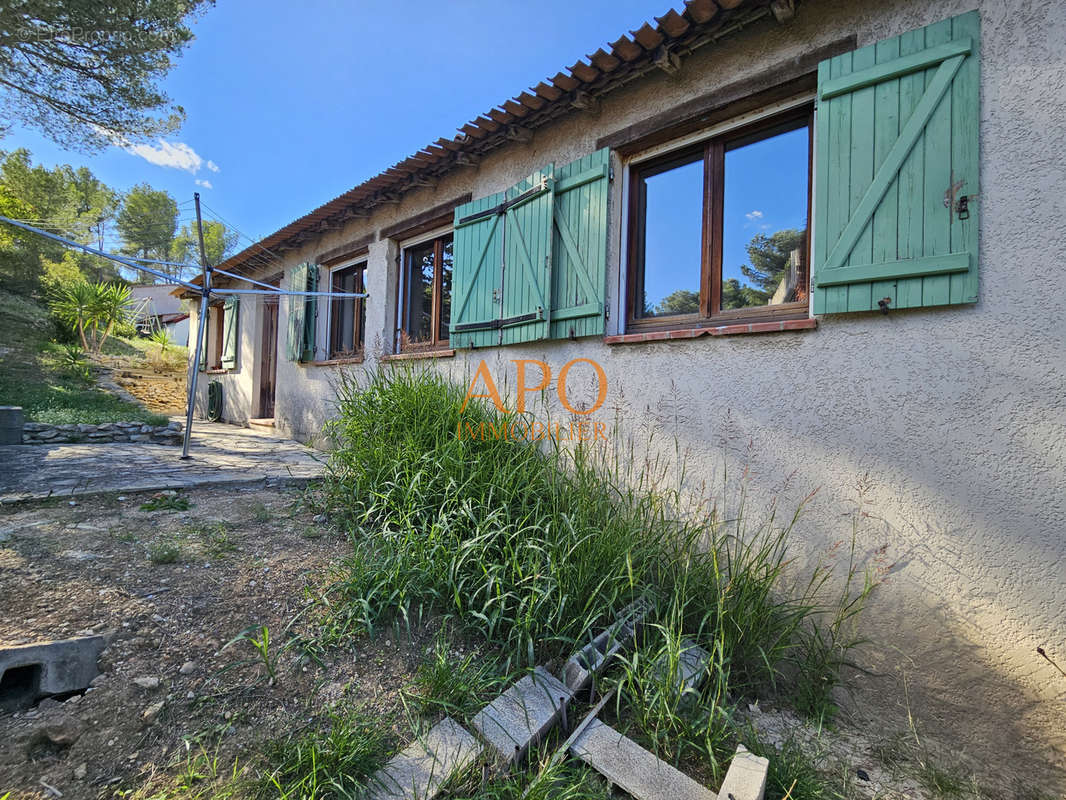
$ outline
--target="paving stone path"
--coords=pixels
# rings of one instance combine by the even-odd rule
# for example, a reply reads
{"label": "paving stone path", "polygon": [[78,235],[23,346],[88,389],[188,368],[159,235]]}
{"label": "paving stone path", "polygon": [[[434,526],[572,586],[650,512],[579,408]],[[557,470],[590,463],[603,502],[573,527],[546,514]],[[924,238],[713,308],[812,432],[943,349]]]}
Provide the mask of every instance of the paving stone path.
{"label": "paving stone path", "polygon": [[180,460],[181,447],[141,443],[68,444],[50,445],[0,445],[0,504],[30,499],[97,493],[192,488],[207,485],[264,483],[303,483],[323,473],[323,454],[297,442],[255,429],[240,428],[232,425],[195,421],[193,427],[189,460]]}

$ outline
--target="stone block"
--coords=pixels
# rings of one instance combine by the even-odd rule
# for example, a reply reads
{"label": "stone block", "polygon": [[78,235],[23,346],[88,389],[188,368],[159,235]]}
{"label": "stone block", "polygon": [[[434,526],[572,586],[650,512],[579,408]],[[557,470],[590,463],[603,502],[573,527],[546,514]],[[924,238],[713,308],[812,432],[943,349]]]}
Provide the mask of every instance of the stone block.
{"label": "stone block", "polygon": [[471,734],[449,717],[435,726],[423,737],[409,745],[369,779],[367,797],[371,800],[430,800],[437,795],[442,785],[450,777],[473,763],[481,751],[481,746]]}
{"label": "stone block", "polygon": [[573,691],[542,668],[538,666],[531,674],[524,676],[477,714],[470,723],[492,748],[499,760],[507,767],[525,758],[529,747],[536,744],[557,723],[563,710],[573,697]]}
{"label": "stone block", "polygon": [[29,707],[40,697],[84,690],[98,673],[96,661],[107,643],[102,635],[37,644],[0,648],[0,701],[0,710],[12,710]]}
{"label": "stone block", "polygon": [[763,800],[766,786],[769,762],[767,758],[756,756],[748,751],[743,745],[739,745],[728,769],[719,792],[720,797],[738,800]]}
{"label": "stone block", "polygon": [[570,748],[570,753],[598,771],[613,784],[638,800],[717,800],[715,793],[706,788],[599,720],[593,720]]}

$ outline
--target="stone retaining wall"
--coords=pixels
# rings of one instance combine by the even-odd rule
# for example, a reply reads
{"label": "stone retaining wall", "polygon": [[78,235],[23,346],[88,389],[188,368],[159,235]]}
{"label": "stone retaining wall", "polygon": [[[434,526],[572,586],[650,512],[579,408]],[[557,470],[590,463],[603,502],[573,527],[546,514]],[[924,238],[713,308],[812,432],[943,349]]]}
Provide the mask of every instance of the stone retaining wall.
{"label": "stone retaining wall", "polygon": [[76,442],[93,443],[128,442],[146,442],[159,444],[180,445],[182,441],[182,423],[174,421],[165,426],[153,426],[136,422],[118,422],[98,424],[70,424],[56,425],[34,422],[26,422],[23,427],[22,438],[23,444],[42,444]]}

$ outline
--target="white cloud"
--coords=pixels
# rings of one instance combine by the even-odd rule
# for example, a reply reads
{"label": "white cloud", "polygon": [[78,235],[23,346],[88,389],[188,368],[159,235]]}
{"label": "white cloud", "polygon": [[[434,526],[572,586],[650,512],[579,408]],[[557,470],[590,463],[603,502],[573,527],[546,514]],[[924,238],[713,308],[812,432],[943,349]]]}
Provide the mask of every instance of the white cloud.
{"label": "white cloud", "polygon": [[217,164],[210,160],[208,160],[205,165],[209,171],[217,173],[220,169]]}
{"label": "white cloud", "polygon": [[206,189],[212,189],[213,187],[212,183],[206,179],[196,179],[195,182],[196,185]]}
{"label": "white cloud", "polygon": [[754,210],[744,215],[749,221],[753,221],[764,217],[764,213],[759,210]]}
{"label": "white cloud", "polygon": [[143,144],[125,144],[121,145],[127,152],[145,159],[150,163],[160,166],[185,170],[193,174],[197,173],[203,165],[204,161],[200,155],[190,146],[181,142],[174,143],[159,139],[157,145]]}

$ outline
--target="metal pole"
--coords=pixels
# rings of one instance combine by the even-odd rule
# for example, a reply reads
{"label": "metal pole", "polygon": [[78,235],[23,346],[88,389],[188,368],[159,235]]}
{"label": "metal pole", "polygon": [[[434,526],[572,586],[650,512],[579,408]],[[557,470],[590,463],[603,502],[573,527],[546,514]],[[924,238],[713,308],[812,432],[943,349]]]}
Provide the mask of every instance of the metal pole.
{"label": "metal pole", "polygon": [[203,350],[203,342],[206,330],[206,319],[208,308],[212,270],[207,261],[204,246],[199,193],[194,193],[202,272],[202,282],[200,308],[195,349],[190,359],[186,421],[181,459],[188,459],[192,422],[198,382],[200,354]]}
{"label": "metal pole", "polygon": [[105,252],[60,236],[0,215],[0,222],[4,222],[61,243],[67,246],[76,248],[88,253],[116,262],[133,269],[142,271],[163,279],[168,284],[182,286],[193,291],[199,292],[201,288],[196,285],[168,275],[164,273],[138,264],[126,258]]}

